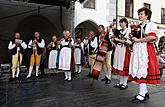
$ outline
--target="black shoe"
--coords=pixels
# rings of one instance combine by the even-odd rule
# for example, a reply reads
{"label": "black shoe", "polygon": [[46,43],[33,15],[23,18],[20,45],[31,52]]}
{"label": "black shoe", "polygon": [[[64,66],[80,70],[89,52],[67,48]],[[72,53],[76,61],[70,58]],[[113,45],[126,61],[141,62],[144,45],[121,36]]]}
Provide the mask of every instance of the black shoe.
{"label": "black shoe", "polygon": [[117,83],[117,84],[112,87],[119,88],[124,84]]}
{"label": "black shoe", "polygon": [[[143,96],[139,94],[137,95],[136,94],[136,98],[135,96],[133,100],[132,98],[132,102],[134,103],[137,103],[146,101],[146,100],[145,96]],[[142,100],[138,99],[137,96],[139,96],[143,97],[145,99]]]}
{"label": "black shoe", "polygon": [[124,90],[128,88],[128,85],[121,85],[120,90]]}
{"label": "black shoe", "polygon": [[145,97],[146,100],[150,98],[149,95],[149,93],[147,93],[146,92]]}
{"label": "black shoe", "polygon": [[71,82],[73,80],[71,79],[69,80],[67,80],[67,82]]}
{"label": "black shoe", "polygon": [[109,79],[106,77],[102,79],[100,80],[102,81],[107,81]]}
{"label": "black shoe", "polygon": [[87,76],[86,74],[87,77],[91,77],[91,74],[89,72]]}
{"label": "black shoe", "polygon": [[110,84],[111,82],[110,78],[109,80],[108,78],[105,83],[106,84]]}
{"label": "black shoe", "polygon": [[[147,93],[146,92],[145,97],[146,100],[150,98],[149,93]],[[133,97],[136,98],[139,94],[135,96]]]}

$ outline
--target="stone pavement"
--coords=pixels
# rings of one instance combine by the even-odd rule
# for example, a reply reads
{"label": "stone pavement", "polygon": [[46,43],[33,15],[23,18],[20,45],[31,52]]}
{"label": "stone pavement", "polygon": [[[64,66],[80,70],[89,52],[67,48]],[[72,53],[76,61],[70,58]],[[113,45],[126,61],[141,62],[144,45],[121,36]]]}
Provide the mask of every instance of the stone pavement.
{"label": "stone pavement", "polygon": [[127,90],[120,90],[113,87],[113,85],[117,83],[118,81],[118,75],[113,75],[113,78],[111,84],[107,85],[100,81],[101,78],[103,78],[103,72],[100,76],[100,78],[97,82],[97,80],[93,81],[92,79],[86,77],[86,73],[87,75],[90,69],[84,68],[82,73],[73,77],[71,82],[66,82],[63,80],[64,76],[62,72],[57,74],[53,73],[46,74],[46,76],[37,78],[33,77],[29,79],[26,79],[25,76],[22,77],[20,82],[17,80],[10,82],[8,81],[0,82],[0,107],[165,107],[165,89],[163,88],[163,84],[155,86],[153,85],[149,85],[150,98],[151,99],[143,103],[135,104],[131,102],[131,98],[138,93],[138,85],[132,82],[128,83],[128,87],[129,86]]}

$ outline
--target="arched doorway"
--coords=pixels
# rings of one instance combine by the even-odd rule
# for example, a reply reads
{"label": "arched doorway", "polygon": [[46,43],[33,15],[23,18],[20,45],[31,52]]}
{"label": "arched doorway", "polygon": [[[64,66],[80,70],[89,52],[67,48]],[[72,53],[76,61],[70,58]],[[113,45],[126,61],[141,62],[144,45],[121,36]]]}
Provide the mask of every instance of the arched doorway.
{"label": "arched doorway", "polygon": [[88,21],[85,21],[81,23],[78,25],[77,26],[75,29],[75,33],[76,35],[80,35],[82,39],[86,37],[86,35],[87,37],[90,30],[91,32],[91,30],[95,32],[95,33],[98,32],[98,25],[94,22],[90,20],[86,20]]}
{"label": "arched doorway", "polygon": [[39,31],[41,35],[41,37],[45,39],[47,44],[49,41],[50,43],[51,37],[52,34],[56,34],[58,33],[56,28],[53,23],[51,23],[48,19],[41,15],[32,15],[30,16],[29,16],[21,21],[18,25],[15,31],[17,31],[21,32],[23,40],[27,43],[29,42],[29,41],[33,35],[34,31]]}
{"label": "arched doorway", "polygon": [[[22,35],[22,39],[28,44],[31,39],[33,36],[35,31],[36,31],[40,32],[41,37],[45,40],[46,46],[49,42],[50,44],[51,38],[51,36],[54,34],[58,34],[57,28],[55,27],[53,23],[51,23],[48,19],[41,15],[32,15],[30,16],[29,16],[24,19],[20,22],[15,30],[17,33],[17,31],[21,33]],[[25,53],[24,51],[25,55],[24,53],[25,58],[24,56],[23,60],[23,64],[28,66],[29,64],[30,59],[29,59],[30,57],[27,49]]]}

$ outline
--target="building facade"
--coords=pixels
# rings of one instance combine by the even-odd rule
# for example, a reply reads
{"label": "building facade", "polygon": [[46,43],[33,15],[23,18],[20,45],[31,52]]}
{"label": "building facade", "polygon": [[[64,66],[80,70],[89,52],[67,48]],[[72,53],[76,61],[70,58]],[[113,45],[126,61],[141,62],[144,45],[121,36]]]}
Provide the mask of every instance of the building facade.
{"label": "building facade", "polygon": [[124,17],[128,18],[130,24],[132,23],[137,24],[141,22],[138,19],[138,15],[137,10],[142,7],[146,7],[150,9],[151,9],[152,13],[151,21],[155,22],[156,23],[158,27],[160,32],[159,39],[161,35],[162,36],[165,36],[165,0],[118,0],[118,19],[122,18],[120,17]]}
{"label": "building facade", "polygon": [[116,18],[116,0],[86,0],[81,4],[80,2],[76,1],[75,4],[75,10],[74,15],[75,13],[74,24],[75,32],[79,32],[80,31],[83,37],[87,35],[89,31],[89,30],[93,30],[93,31],[97,32],[97,26],[101,24],[105,26],[105,27],[108,26],[113,19]]}

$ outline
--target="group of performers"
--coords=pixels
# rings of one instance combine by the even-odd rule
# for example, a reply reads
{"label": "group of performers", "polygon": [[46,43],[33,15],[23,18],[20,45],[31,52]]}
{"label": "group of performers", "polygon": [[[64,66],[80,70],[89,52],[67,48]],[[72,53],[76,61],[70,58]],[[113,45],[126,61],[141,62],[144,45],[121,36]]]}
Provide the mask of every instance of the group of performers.
{"label": "group of performers", "polygon": [[[157,59],[156,54],[156,50],[153,44],[157,41],[158,31],[156,24],[150,21],[150,20],[152,13],[148,8],[143,7],[138,10],[138,14],[139,18],[142,22],[141,24],[136,27],[136,31],[135,28],[132,33],[128,28],[128,21],[125,19],[121,19],[120,22],[121,29],[121,33],[124,37],[124,39],[120,39],[116,38],[115,39],[117,42],[116,48],[114,54],[113,71],[121,75],[120,80],[120,82],[113,87],[116,87],[121,89],[125,89],[128,87],[127,84],[128,76],[129,80],[133,80],[139,84],[139,92],[132,100],[132,102],[141,102],[145,101],[149,99],[149,96],[147,88],[147,84],[160,84],[160,73]],[[129,48],[131,41],[133,42],[131,48]]]}
{"label": "group of performers", "polygon": [[[138,13],[139,19],[143,22],[138,26],[137,31],[132,33],[132,30],[129,28],[127,19],[125,18],[120,19],[119,23],[121,28],[120,30],[114,30],[109,26],[106,31],[104,25],[99,25],[98,29],[99,33],[97,35],[92,31],[89,32],[89,36],[87,40],[85,45],[81,41],[81,37],[77,36],[74,41],[69,31],[63,31],[63,36],[59,39],[54,35],[52,38],[52,42],[46,47],[50,50],[48,64],[48,68],[51,70],[59,69],[63,71],[65,76],[64,81],[72,81],[71,70],[71,66],[74,58],[75,72],[81,73],[81,68],[84,63],[84,59],[83,55],[84,51],[84,46],[86,46],[88,50],[88,59],[89,65],[91,69],[88,76],[90,76],[96,59],[99,48],[103,40],[107,41],[108,47],[103,64],[103,66],[105,73],[105,78],[101,79],[101,81],[105,81],[106,85],[111,83],[111,73],[112,71],[120,75],[120,81],[113,87],[123,90],[128,88],[127,81],[130,80],[136,81],[139,85],[139,93],[133,98],[132,102],[142,102],[148,100],[149,96],[147,88],[147,84],[160,84],[160,74],[154,43],[157,39],[157,34],[158,30],[156,24],[149,21],[151,17],[152,12],[147,8],[139,8]],[[28,45],[22,40],[19,33],[15,33],[15,38],[9,44],[9,50],[12,50],[12,78],[18,77],[20,69],[19,67],[22,61],[22,50],[28,48],[29,48],[30,52],[30,63],[29,72],[27,78],[30,78],[32,73],[34,65],[36,69],[36,77],[38,74],[41,58],[42,50],[45,46],[44,39],[41,38],[39,32],[34,32],[34,38],[30,41]],[[113,46],[115,46],[115,50],[113,51]],[[112,58],[112,53],[114,54]],[[18,72],[15,74],[16,70]]]}

